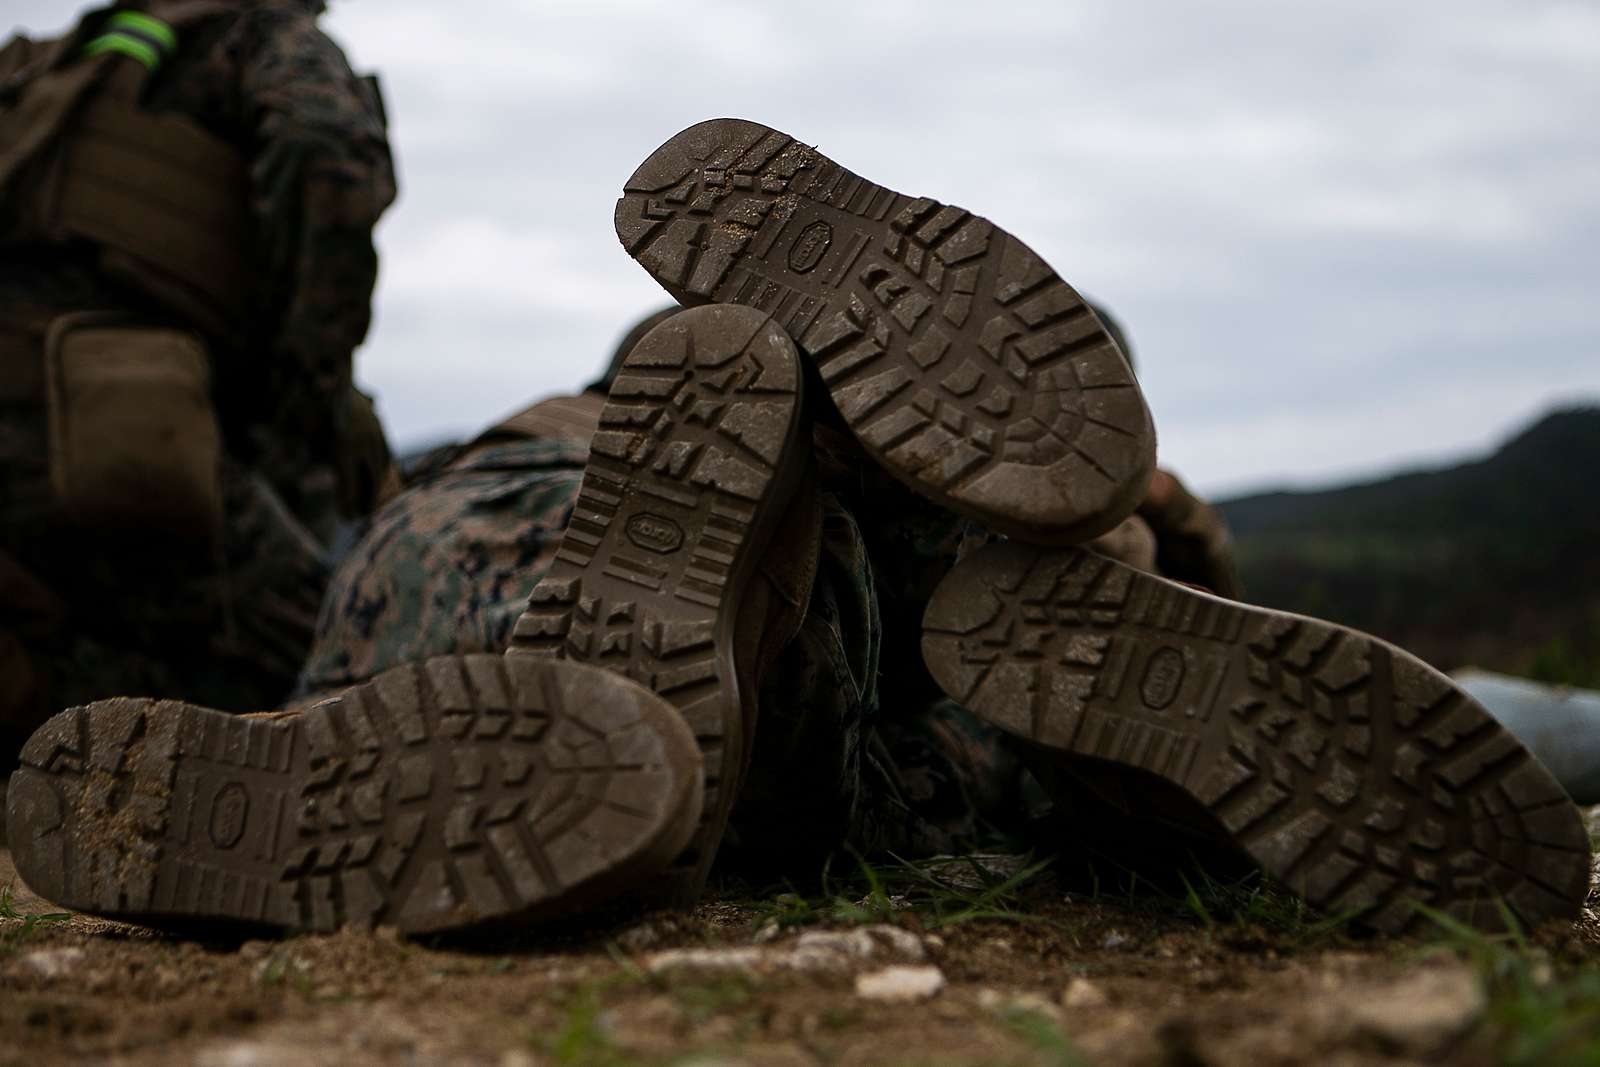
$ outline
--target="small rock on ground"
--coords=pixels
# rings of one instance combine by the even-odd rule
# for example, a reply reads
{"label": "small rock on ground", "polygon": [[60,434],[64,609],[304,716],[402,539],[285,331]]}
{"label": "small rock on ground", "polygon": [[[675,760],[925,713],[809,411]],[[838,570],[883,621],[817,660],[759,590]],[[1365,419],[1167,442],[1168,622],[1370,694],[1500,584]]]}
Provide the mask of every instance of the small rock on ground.
{"label": "small rock on ground", "polygon": [[1466,1032],[1485,1011],[1485,995],[1477,976],[1464,966],[1415,973],[1376,989],[1368,988],[1337,998],[1328,1007],[1334,1025],[1377,1042],[1380,1046],[1413,1055],[1424,1055],[1441,1050]]}
{"label": "small rock on ground", "polygon": [[872,960],[891,959],[919,962],[926,959],[927,953],[921,939],[911,932],[890,925],[874,925],[839,931],[806,931],[792,941],[751,946],[676,949],[656,952],[645,960],[645,969],[653,974],[681,968],[692,969],[755,972],[786,970],[806,972],[850,972],[857,964]]}
{"label": "small rock on ground", "polygon": [[1024,1013],[1040,1015],[1053,1020],[1060,1018],[1058,1006],[1041,994],[1031,991],[1004,992],[991,988],[983,988],[978,991],[977,998],[979,1006],[986,1010],[999,1013]]}
{"label": "small rock on ground", "polygon": [[1060,1000],[1062,1006],[1068,1008],[1088,1008],[1103,1007],[1109,1003],[1109,998],[1101,987],[1085,978],[1079,977],[1073,979],[1063,991]]}
{"label": "small rock on ground", "polygon": [[945,977],[938,968],[930,965],[914,966],[898,965],[858,975],[855,984],[856,994],[863,999],[903,1003],[925,1000],[937,995],[946,985]]}
{"label": "small rock on ground", "polygon": [[55,979],[69,974],[85,956],[84,949],[76,947],[65,947],[32,951],[23,956],[21,962],[24,967],[47,979]]}

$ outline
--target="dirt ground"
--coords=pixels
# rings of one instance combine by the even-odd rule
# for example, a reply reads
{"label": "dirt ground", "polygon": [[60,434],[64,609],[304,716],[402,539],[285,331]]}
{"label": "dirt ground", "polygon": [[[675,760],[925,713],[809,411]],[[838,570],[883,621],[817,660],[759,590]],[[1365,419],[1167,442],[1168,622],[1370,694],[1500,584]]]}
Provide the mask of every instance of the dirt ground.
{"label": "dirt ground", "polygon": [[1552,1019],[1519,1020],[1506,981],[1521,981],[1528,1003],[1576,1005],[1581,1024],[1591,1020],[1600,998],[1568,987],[1589,979],[1600,956],[1600,924],[1592,917],[1510,948],[1459,933],[1403,941],[1369,938],[1284,910],[1281,899],[1253,891],[1230,899],[1192,889],[1186,896],[1068,892],[1046,871],[1012,890],[1003,861],[972,876],[938,871],[940,881],[1001,890],[903,896],[875,889],[859,902],[722,888],[690,915],[618,916],[603,925],[465,943],[411,943],[383,930],[269,941],[189,940],[83,916],[39,920],[55,910],[16,881],[8,852],[0,852],[0,887],[12,885],[0,932],[0,1064],[107,1063],[235,1066],[304,1064],[691,1064],[1204,1065],[1591,1062],[1591,1043],[1542,1046],[1517,1028],[1549,1028]]}

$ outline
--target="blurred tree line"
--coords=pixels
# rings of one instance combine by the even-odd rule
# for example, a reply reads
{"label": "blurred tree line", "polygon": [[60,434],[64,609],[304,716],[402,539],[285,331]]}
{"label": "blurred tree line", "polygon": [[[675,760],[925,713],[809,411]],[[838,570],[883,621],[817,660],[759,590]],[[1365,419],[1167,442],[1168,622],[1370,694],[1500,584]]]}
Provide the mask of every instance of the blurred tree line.
{"label": "blurred tree line", "polygon": [[1219,503],[1235,534],[1247,600],[1292,611],[1321,615],[1374,633],[1413,651],[1443,669],[1474,665],[1559,683],[1600,688],[1600,494],[1593,492],[1600,465],[1600,406],[1553,411],[1522,431],[1487,458],[1442,470],[1410,473],[1331,491],[1262,493]]}

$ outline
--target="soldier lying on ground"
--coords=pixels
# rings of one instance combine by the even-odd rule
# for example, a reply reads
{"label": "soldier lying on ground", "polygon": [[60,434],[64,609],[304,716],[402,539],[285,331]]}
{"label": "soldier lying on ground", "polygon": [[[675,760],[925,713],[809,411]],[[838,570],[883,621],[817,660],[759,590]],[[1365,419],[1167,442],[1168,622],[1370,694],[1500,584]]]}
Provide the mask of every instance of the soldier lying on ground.
{"label": "soldier lying on ground", "polygon": [[338,517],[366,514],[375,502],[388,459],[381,427],[351,383],[352,352],[366,333],[376,262],[370,231],[395,194],[392,167],[378,98],[315,23],[321,4],[302,0],[152,0],[97,9],[55,41],[14,38],[0,52],[0,574],[0,735],[8,755],[54,708],[122,693],[147,692],[240,708],[269,706],[285,697],[305,654],[329,571],[324,551]]}
{"label": "soldier lying on ground", "polygon": [[[879,189],[783,135],[749,122],[716,119],[671,138],[629,179],[615,219],[627,251],[689,308],[631,342],[608,390],[533,406],[439,466],[381,513],[329,593],[305,679],[310,707],[249,718],[130,698],[63,712],[28,742],[8,815],[18,870],[38,893],[71,906],[156,922],[215,916],[310,930],[373,921],[416,932],[571,913],[627,890],[694,900],[718,852],[803,872],[840,844],[912,855],[958,848],[1024,815],[1023,763],[1065,814],[1052,845],[1068,852],[1090,833],[1192,821],[1313,902],[1391,932],[1420,921],[1419,901],[1476,924],[1574,915],[1588,884],[1588,843],[1575,807],[1537,760],[1448,679],[1396,647],[1333,624],[1236,603],[1116,561],[1085,544],[1150,558],[1204,524],[1154,472],[1154,433],[1133,373],[1100,318],[1020,241],[965,211]],[[1196,558],[1223,584],[1215,539]],[[1143,503],[1154,533],[1127,521]]]}

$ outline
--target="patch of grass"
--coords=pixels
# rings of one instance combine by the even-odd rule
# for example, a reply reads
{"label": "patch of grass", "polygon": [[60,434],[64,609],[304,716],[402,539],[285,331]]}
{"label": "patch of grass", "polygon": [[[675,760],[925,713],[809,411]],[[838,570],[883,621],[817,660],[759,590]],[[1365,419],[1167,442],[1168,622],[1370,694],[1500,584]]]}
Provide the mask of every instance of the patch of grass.
{"label": "patch of grass", "polygon": [[1600,964],[1590,960],[1564,965],[1551,961],[1546,953],[1530,944],[1509,911],[1501,907],[1509,933],[1488,936],[1443,913],[1419,905],[1419,909],[1441,929],[1439,944],[1467,960],[1477,971],[1486,996],[1485,1020],[1498,1062],[1505,1067],[1557,1067],[1600,1064]]}
{"label": "patch of grass", "polygon": [[257,978],[258,983],[267,987],[287,986],[300,995],[309,998],[313,997],[315,984],[305,962],[295,957],[292,944],[276,947],[263,963]]}
{"label": "patch of grass", "polygon": [[831,895],[826,891],[814,896],[808,896],[791,888],[764,899],[755,900],[752,905],[763,923],[771,921],[783,928],[813,925],[821,923],[870,924],[892,921],[894,907],[888,900],[874,900],[870,896],[854,901],[843,895]]}
{"label": "patch of grass", "polygon": [[0,930],[0,954],[9,954],[18,951],[22,945],[34,935],[40,926],[62,922],[70,918],[70,913],[24,913],[17,907],[11,886],[0,887],[0,919],[21,924],[14,927],[8,925]]}
{"label": "patch of grass", "polygon": [[558,1001],[564,1009],[564,1015],[552,1032],[540,1032],[530,1035],[529,1044],[558,1064],[588,1067],[650,1067],[667,1061],[644,1057],[617,1046],[604,1025],[604,995],[612,989],[647,984],[664,988],[660,980],[648,974],[628,960],[616,945],[608,942],[605,948],[620,969],[615,973],[560,992]]}
{"label": "patch of grass", "polygon": [[1016,1037],[1026,1043],[1051,1067],[1088,1067],[1088,1063],[1062,1031],[1056,1022],[1040,1012],[1022,1008],[1010,1008],[1001,1013],[1001,1020]]}
{"label": "patch of grass", "polygon": [[1033,862],[1031,856],[1021,857],[1015,870],[997,870],[974,855],[941,857],[912,861],[890,855],[887,863],[876,864],[854,854],[855,871],[842,879],[833,875],[830,861],[821,874],[819,891],[809,896],[790,886],[769,895],[759,894],[749,903],[762,920],[786,927],[826,923],[859,924],[893,922],[898,911],[914,912],[925,928],[932,929],[978,920],[1045,922],[1025,907],[1025,891],[1033,887],[1050,866],[1051,860]]}
{"label": "patch of grass", "polygon": [[267,986],[274,986],[282,984],[287,974],[290,960],[288,953],[280,951],[274,953],[266,962],[261,971],[258,980],[260,984]]}
{"label": "patch of grass", "polygon": [[566,1006],[566,1014],[553,1034],[535,1043],[558,1064],[583,1064],[587,1067],[607,1067],[638,1062],[615,1044],[602,1022],[603,1005],[600,1001],[600,990],[587,984]]}
{"label": "patch of grass", "polygon": [[1256,871],[1231,879],[1220,879],[1203,867],[1195,867],[1192,876],[1181,870],[1179,876],[1184,888],[1182,908],[1212,934],[1229,927],[1256,929],[1288,947],[1302,947],[1343,932],[1351,921],[1360,915],[1363,909],[1331,914],[1321,912],[1302,898]]}
{"label": "patch of grass", "polygon": [[[1033,861],[1031,855],[1022,858],[1015,871],[998,871],[970,856],[953,858],[936,858],[918,863],[896,859],[895,877],[903,883],[925,925],[931,928],[946,927],[977,920],[994,920],[1012,922],[1042,922],[1047,921],[1027,909],[1025,895],[1052,865],[1053,859]],[[963,877],[952,877],[957,870]]]}
{"label": "patch of grass", "polygon": [[[980,920],[1065,926],[1060,919],[1038,914],[1039,890],[1057,886],[1051,875],[1055,857],[969,855],[910,860],[891,855],[877,863],[853,854],[854,869],[842,877],[825,865],[816,890],[807,893],[790,884],[739,894],[728,901],[755,911],[759,923],[772,922],[783,928],[825,923],[842,924],[891,923],[904,914],[914,914],[924,929],[935,930]],[[1103,858],[1089,865],[1090,900],[1122,907],[1137,914],[1198,922],[1211,936],[1236,940],[1240,936],[1289,950],[1301,949],[1344,936],[1361,909],[1326,914],[1257,870],[1218,874],[1217,867],[1191,855],[1166,881],[1153,881],[1128,866]],[[1113,869],[1102,878],[1108,861]]]}
{"label": "patch of grass", "polygon": [[[610,990],[645,982],[670,994],[691,1023],[697,1026],[717,1016],[741,1011],[754,999],[756,990],[749,980],[741,976],[690,982],[667,982],[656,976],[642,977],[635,967],[564,992],[564,1015],[552,1032],[532,1035],[530,1044],[556,1064],[584,1067],[663,1067],[696,1062],[704,1052],[677,1052],[665,1057],[642,1054],[616,1044],[607,1025],[605,996]],[[754,1020],[740,1020],[752,1025]]]}
{"label": "patch of grass", "polygon": [[1363,909],[1330,914],[1322,912],[1257,869],[1242,868],[1238,863],[1218,864],[1192,854],[1180,863],[1159,872],[1157,878],[1141,875],[1140,871],[1103,855],[1086,864],[1088,886],[1087,899],[1125,909],[1137,916],[1193,922],[1204,928],[1207,937],[1236,945],[1243,940],[1292,951],[1342,937]]}
{"label": "patch of grass", "polygon": [[895,907],[873,866],[857,855],[858,870],[853,874],[842,878],[833,876],[831,856],[823,868],[817,893],[807,894],[787,883],[782,889],[755,890],[746,903],[758,914],[760,923],[772,922],[783,928],[826,923],[864,924],[891,921]]}
{"label": "patch of grass", "polygon": [[670,993],[690,1021],[697,1026],[717,1016],[737,1012],[749,1005],[756,993],[750,981],[742,975],[727,975],[719,978],[694,982],[672,983]]}
{"label": "patch of grass", "polygon": [[598,990],[587,986],[573,997],[556,1032],[540,1043],[543,1051],[552,1057],[556,1063],[607,1067],[633,1062],[632,1058],[614,1044],[599,1022],[602,1008]]}

